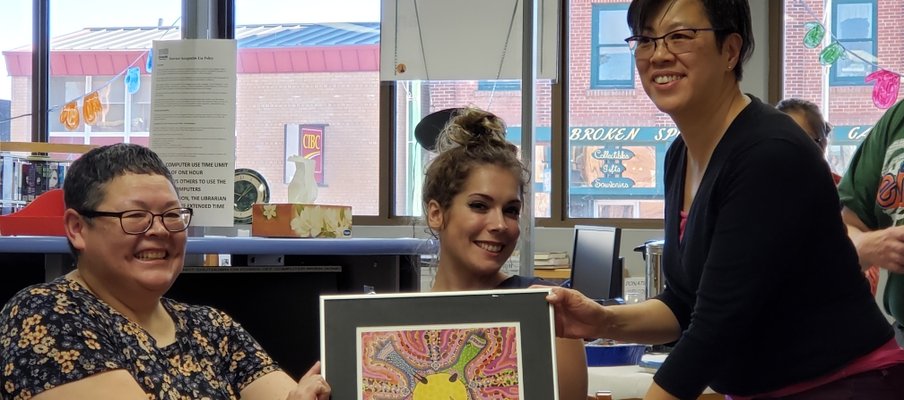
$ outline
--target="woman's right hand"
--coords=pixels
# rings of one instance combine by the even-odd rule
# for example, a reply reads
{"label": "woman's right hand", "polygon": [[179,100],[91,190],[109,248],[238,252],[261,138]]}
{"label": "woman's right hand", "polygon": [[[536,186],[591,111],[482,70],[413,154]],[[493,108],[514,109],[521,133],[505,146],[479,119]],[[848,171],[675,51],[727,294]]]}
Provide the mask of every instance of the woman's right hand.
{"label": "woman's right hand", "polygon": [[298,386],[289,393],[287,400],[326,400],[330,399],[331,389],[329,385],[320,373],[322,369],[319,360],[312,367],[298,382]]}
{"label": "woman's right hand", "polygon": [[548,302],[555,307],[556,335],[560,337],[580,339],[588,338],[598,338],[604,336],[607,311],[604,307],[575,290],[555,286],[546,298]]}

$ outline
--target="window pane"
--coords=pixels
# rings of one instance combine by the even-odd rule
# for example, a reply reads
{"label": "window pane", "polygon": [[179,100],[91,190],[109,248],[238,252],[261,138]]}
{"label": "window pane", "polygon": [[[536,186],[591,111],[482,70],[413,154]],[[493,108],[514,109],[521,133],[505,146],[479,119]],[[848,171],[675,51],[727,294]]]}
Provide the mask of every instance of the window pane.
{"label": "window pane", "polygon": [[287,2],[279,0],[236,0],[236,37],[239,41],[237,73],[236,168],[253,168],[264,175],[271,189],[271,202],[288,202],[288,185],[295,166],[287,157],[300,154],[315,160],[319,169],[315,175],[318,182],[317,203],[351,205],[355,215],[377,215],[379,211],[379,177],[380,163],[379,142],[379,30],[380,12],[378,0],[336,0],[329,2],[310,0]]}
{"label": "window pane", "polygon": [[626,22],[626,10],[600,9],[598,17],[599,18],[598,29],[599,45],[610,44],[614,44],[625,45],[624,39],[631,36],[630,31]]}
{"label": "window pane", "polygon": [[[67,104],[67,99],[74,99],[84,95],[86,77],[80,77],[52,76],[50,82],[50,95],[49,99],[51,105]],[[51,132],[62,132],[66,131],[60,118],[53,118],[60,113],[51,112],[51,118],[49,118],[49,126]],[[83,130],[81,130],[79,136],[83,137]]]}
{"label": "window pane", "polygon": [[[401,81],[397,83],[396,146],[397,162],[394,173],[396,181],[394,209],[397,216],[422,216],[421,189],[426,166],[434,154],[423,149],[415,140],[414,129],[420,120],[433,112],[445,109],[472,105],[492,112],[504,120],[507,126],[507,139],[520,148],[522,135],[521,124],[521,90],[494,91],[481,89],[488,81]],[[550,213],[549,205],[550,179],[550,103],[551,83],[539,82],[536,89],[537,99],[534,160],[531,172],[534,191],[534,217],[548,217]]]}
{"label": "window pane", "polygon": [[[634,88],[634,76],[633,55],[624,39],[631,34],[626,22],[627,4],[611,3],[609,4],[583,4],[571,13],[576,14],[585,14],[588,6],[592,9],[594,14],[590,20],[591,26],[589,30],[594,35],[590,40],[592,49],[590,71],[593,77],[589,89]],[[572,32],[572,36],[584,38],[583,32],[587,32],[586,15],[581,15],[578,21],[572,21],[572,27],[578,29]],[[579,66],[570,65],[570,70],[583,69]],[[584,60],[581,65],[586,65]]]}
{"label": "window pane", "polygon": [[[106,144],[124,142],[147,143],[150,96],[150,72],[146,69],[148,51],[154,40],[179,38],[181,0],[164,0],[153,2],[125,2],[117,0],[93,0],[88,11],[82,2],[55,0],[50,2],[51,62],[49,133],[51,142],[89,144]],[[133,94],[125,87],[125,77],[129,68],[138,68],[139,85]],[[86,117],[86,100],[92,102],[96,95],[100,107],[93,113],[94,107],[89,106],[88,111],[93,121]],[[78,121],[69,118],[67,125],[61,122],[60,114],[78,113]],[[73,108],[66,108],[68,104],[74,104]]]}
{"label": "window pane", "polygon": [[97,92],[102,104],[102,112],[97,117],[97,121],[92,127],[92,132],[111,132],[124,133],[126,130],[124,125],[125,109],[124,105],[126,100],[125,86],[121,79],[110,76],[97,76],[91,78],[91,91]]}
{"label": "window pane", "polygon": [[0,15],[0,51],[3,55],[3,59],[0,63],[0,141],[31,141],[31,118],[25,115],[31,114],[31,81],[30,77],[31,65],[32,29],[32,2],[24,1],[4,1]]}
{"label": "window pane", "polygon": [[873,71],[872,65],[864,61],[877,62],[876,57],[872,55],[873,49],[873,42],[858,42],[844,41],[844,45],[847,51],[844,57],[840,58],[833,67],[837,77],[858,77],[863,78]]}
{"label": "window pane", "polygon": [[633,77],[633,56],[630,50],[626,45],[619,47],[600,47],[599,52],[599,62],[598,75],[597,79],[601,81],[622,80],[631,80]]}
{"label": "window pane", "polygon": [[[784,19],[786,23],[783,29],[784,45],[782,98],[799,98],[811,101],[818,105],[833,127],[826,156],[833,171],[839,174],[844,174],[855,150],[885,111],[873,105],[872,96],[875,82],[864,82],[865,76],[875,71],[875,67],[863,61],[859,57],[885,68],[898,71],[894,60],[900,53],[898,22],[904,19],[904,10],[900,7],[878,7],[878,0],[837,0],[829,2],[808,2],[806,7],[797,2],[784,2]],[[822,43],[815,49],[805,48],[803,39],[807,32],[806,23],[818,20],[827,13],[831,13],[834,26],[828,27],[847,50],[838,61],[829,68],[823,68],[819,63],[819,53],[823,48]],[[897,98],[904,98],[904,89],[897,92]],[[824,8],[824,3],[833,8],[828,10]]]}
{"label": "window pane", "polygon": [[873,12],[873,5],[868,3],[862,3],[860,4],[839,4],[837,8],[837,17],[838,25],[835,29],[835,35],[839,40],[848,39],[871,39],[873,30],[872,24]]}
{"label": "window pane", "polygon": [[[569,7],[568,68],[569,73],[566,157],[567,178],[566,187],[567,218],[634,218],[657,219],[663,217],[663,203],[662,166],[666,150],[678,133],[668,116],[658,111],[636,83],[633,57],[623,39],[630,35],[626,20],[628,1],[602,3],[589,0],[572,0]],[[604,46],[608,41],[619,46]]]}
{"label": "window pane", "polygon": [[[130,117],[131,125],[131,135],[133,138],[137,136],[144,137],[144,142],[148,142],[147,137],[150,125],[151,95],[151,80],[150,75],[145,75],[140,77],[140,87],[137,93],[131,95],[131,113]],[[140,143],[133,140],[129,141],[133,143]]]}

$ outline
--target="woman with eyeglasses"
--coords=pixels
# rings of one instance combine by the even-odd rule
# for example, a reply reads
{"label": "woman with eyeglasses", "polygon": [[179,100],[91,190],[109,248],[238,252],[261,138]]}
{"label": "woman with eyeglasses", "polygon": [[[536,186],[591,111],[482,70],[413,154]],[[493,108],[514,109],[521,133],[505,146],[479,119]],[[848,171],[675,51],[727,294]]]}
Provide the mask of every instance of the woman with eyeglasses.
{"label": "woman with eyeglasses", "polygon": [[[832,125],[825,121],[819,107],[814,103],[807,100],[796,98],[788,98],[782,100],[776,104],[776,109],[787,114],[797,123],[807,136],[813,140],[825,155],[829,144],[829,135],[832,129]],[[840,182],[841,176],[833,172],[832,175],[836,185]]]}
{"label": "woman with eyeglasses", "polygon": [[181,205],[171,174],[158,156],[147,148],[130,144],[119,144],[93,149],[72,163],[64,183],[66,209],[64,223],[69,245],[76,259],[76,269],[62,277],[21,290],[0,310],[0,399],[109,399],[113,400],[182,399],[274,399],[327,400],[331,391],[316,365],[297,383],[281,370],[253,338],[224,312],[208,307],[184,304],[162,297],[182,270],[192,210]]}
{"label": "woman with eyeglasses", "polygon": [[824,120],[823,116],[818,106],[814,103],[807,100],[796,98],[788,98],[782,100],[776,104],[776,109],[789,115],[819,147],[825,153],[828,146],[828,136],[832,128],[830,124]]}
{"label": "woman with eyeglasses", "polygon": [[640,81],[653,103],[672,118],[682,134],[671,146],[665,158],[665,243],[662,262],[667,287],[660,295],[639,304],[603,307],[572,290],[556,287],[548,299],[556,307],[557,333],[566,337],[600,337],[651,344],[673,343],[673,349],[656,374],[644,399],[695,399],[707,386],[734,399],[901,399],[904,389],[904,353],[893,340],[893,331],[873,300],[840,216],[838,196],[822,154],[788,116],[739,89],[743,65],[753,51],[750,10],[747,0],[633,0],[628,10],[628,23],[634,36],[626,39],[634,53]]}

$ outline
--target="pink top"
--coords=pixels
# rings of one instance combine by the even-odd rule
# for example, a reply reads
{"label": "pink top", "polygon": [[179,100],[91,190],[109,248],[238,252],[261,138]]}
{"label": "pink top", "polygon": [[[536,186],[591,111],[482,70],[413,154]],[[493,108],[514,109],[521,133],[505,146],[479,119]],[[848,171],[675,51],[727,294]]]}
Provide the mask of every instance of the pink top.
{"label": "pink top", "polygon": [[749,400],[755,398],[777,398],[799,393],[854,375],[884,368],[894,365],[904,363],[904,350],[897,345],[895,339],[891,339],[882,346],[871,352],[855,360],[845,367],[833,373],[811,380],[791,385],[778,390],[754,396],[725,395],[727,400]]}
{"label": "pink top", "polygon": [[680,215],[679,236],[679,240],[683,240],[683,237],[688,216],[688,212],[684,211],[680,211]]}

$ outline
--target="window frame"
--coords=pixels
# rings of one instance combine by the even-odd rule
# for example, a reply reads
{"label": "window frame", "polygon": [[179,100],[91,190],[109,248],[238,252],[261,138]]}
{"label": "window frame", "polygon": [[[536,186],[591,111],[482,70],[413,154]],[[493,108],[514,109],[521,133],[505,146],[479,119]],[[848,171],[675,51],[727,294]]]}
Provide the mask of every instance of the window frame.
{"label": "window frame", "polygon": [[[123,128],[119,131],[107,131],[95,130],[93,125],[88,125],[84,120],[80,121],[79,128],[73,131],[59,130],[55,123],[48,123],[48,138],[50,142],[54,138],[63,138],[68,139],[73,138],[80,139],[85,146],[92,144],[91,138],[122,138],[123,143],[131,143],[133,138],[149,138],[149,130],[132,130],[132,110],[133,102],[138,101],[138,104],[150,104],[150,102],[142,102],[137,100],[138,96],[129,92],[123,88],[122,96],[109,96],[104,106],[117,105],[123,106]],[[115,77],[96,75],[87,75],[80,78],[84,80],[84,92],[80,97],[101,89],[94,87],[98,84],[105,87],[116,83],[110,83]],[[50,78],[52,88],[54,79],[64,83],[73,81],[68,76]],[[139,75],[145,85],[150,85],[150,75]],[[64,99],[69,97],[64,94]]]}
{"label": "window frame", "polygon": [[[834,39],[847,49],[844,43],[855,42],[870,42],[872,46],[872,54],[878,56],[878,28],[877,24],[878,16],[878,0],[832,0],[831,4],[832,10],[832,30],[833,34],[837,31],[838,23],[838,9],[840,5],[853,4],[869,4],[872,10],[870,32],[872,38],[846,38],[842,39],[835,35]],[[830,68],[829,86],[872,86],[872,83],[865,82],[864,78],[877,68],[873,65],[867,64],[868,70],[866,74],[862,77],[842,77],[838,76],[838,68],[837,63]]]}
{"label": "window frame", "polygon": [[[568,158],[561,153],[567,149],[568,84],[569,80],[567,65],[567,45],[559,48],[561,77],[552,85],[552,117],[550,145],[551,185],[550,202],[551,218],[537,218],[535,226],[569,228],[577,224],[608,224],[630,229],[663,229],[662,219],[611,219],[569,218],[567,211],[568,192],[566,186],[569,171]],[[379,174],[378,215],[354,215],[355,225],[398,226],[424,223],[421,217],[393,216],[396,183],[394,170],[398,156],[394,153],[397,111],[396,90],[392,82],[379,82]],[[782,53],[781,32],[785,22],[781,20],[782,0],[768,0],[770,11],[769,31],[770,43],[769,57],[774,66],[781,63]],[[49,21],[47,7],[36,7],[33,15],[35,32],[41,32],[49,42]],[[782,75],[780,70],[769,68],[770,97],[780,96]],[[32,92],[35,97],[47,96],[41,89],[49,84],[49,76],[42,78],[39,73],[32,80]],[[32,55],[34,59],[47,63],[50,51],[49,46],[37,40]],[[565,38],[569,33],[568,23],[569,17],[568,2],[564,2],[560,18],[560,34]],[[39,131],[42,126],[46,128],[49,114],[45,113],[43,121],[37,114],[31,119],[32,131]],[[49,104],[47,97],[34,99],[33,104],[43,104],[45,111]],[[223,9],[234,9],[234,0],[223,0],[228,4]],[[32,107],[34,112],[39,113],[41,108]],[[600,4],[595,6],[617,6],[612,4]],[[632,58],[632,77],[634,72]]]}
{"label": "window frame", "polygon": [[599,79],[599,60],[601,48],[628,48],[627,43],[623,42],[611,44],[601,44],[598,36],[600,20],[599,12],[624,11],[626,14],[629,3],[609,3],[605,4],[592,4],[591,29],[590,89],[633,89],[635,86],[635,60],[629,49],[630,75],[630,79],[620,80],[603,80]]}
{"label": "window frame", "polygon": [[[518,80],[496,80],[498,81],[488,80],[478,80],[477,91],[521,91],[521,82]],[[494,88],[494,81],[496,83]]]}

